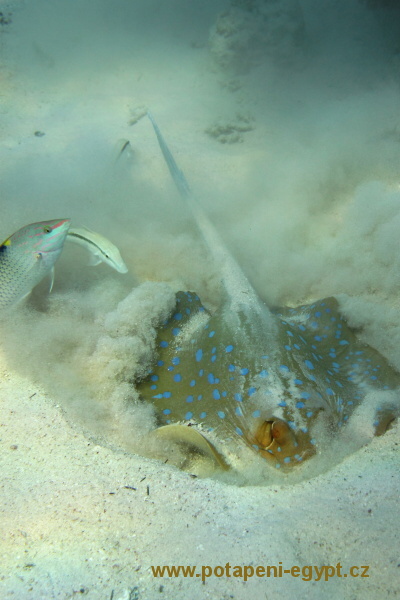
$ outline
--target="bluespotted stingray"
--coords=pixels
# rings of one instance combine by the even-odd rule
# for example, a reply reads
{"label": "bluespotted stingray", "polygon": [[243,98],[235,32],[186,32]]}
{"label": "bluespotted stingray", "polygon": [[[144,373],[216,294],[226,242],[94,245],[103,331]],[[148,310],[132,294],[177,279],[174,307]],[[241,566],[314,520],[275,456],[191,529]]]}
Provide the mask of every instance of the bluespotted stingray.
{"label": "bluespotted stingray", "polygon": [[[142,399],[154,405],[159,426],[157,436],[193,446],[201,453],[209,456],[222,468],[228,468],[227,454],[230,447],[243,443],[278,468],[289,469],[315,454],[320,445],[317,423],[322,418],[332,433],[344,427],[354,411],[370,392],[393,390],[400,385],[400,376],[379,352],[359,340],[340,313],[337,299],[331,297],[294,308],[271,309],[261,300],[195,200],[182,173],[178,168],[153,117],[149,115],[171,174],[180,193],[190,205],[199,228],[220,270],[223,292],[221,306],[213,315],[204,307],[196,292],[184,291],[177,292],[175,310],[157,331],[157,359],[146,379],[136,383]],[[392,411],[377,407],[374,425],[377,434],[383,433],[394,416]]]}

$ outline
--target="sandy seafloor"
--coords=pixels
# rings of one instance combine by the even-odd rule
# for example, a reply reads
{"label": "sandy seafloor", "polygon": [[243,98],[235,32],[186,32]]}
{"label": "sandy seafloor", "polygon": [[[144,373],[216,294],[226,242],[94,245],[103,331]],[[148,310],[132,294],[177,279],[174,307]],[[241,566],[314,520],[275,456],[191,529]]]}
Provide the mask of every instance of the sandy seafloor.
{"label": "sandy seafloor", "polygon": [[[48,300],[44,291],[1,324],[1,476],[0,599],[177,599],[320,598],[369,599],[397,597],[400,584],[399,547],[399,425],[373,440],[370,426],[362,420],[351,425],[369,443],[337,461],[333,455],[312,478],[296,482],[285,476],[241,486],[197,478],[131,452],[129,442],[149,426],[146,415],[125,415],[121,398],[115,411],[108,394],[112,381],[102,379],[101,362],[91,380],[91,393],[81,387],[81,372],[96,345],[103,320],[133,288],[148,280],[169,283],[173,289],[195,289],[211,308],[219,301],[218,271],[209,258],[171,182],[149,124],[144,120],[128,126],[138,106],[149,105],[202,205],[261,296],[271,305],[293,304],[338,293],[350,295],[345,305],[351,323],[362,329],[362,335],[400,370],[399,236],[400,68],[394,40],[399,16],[349,2],[302,2],[306,31],[304,48],[287,53],[282,64],[273,53],[240,73],[227,71],[213,63],[207,47],[208,31],[228,2],[89,2],[41,1],[0,3],[0,10],[13,21],[1,25],[1,234],[4,238],[28,222],[67,216],[102,233],[117,243],[131,272],[123,277],[105,266],[87,267],[84,254],[66,247],[57,269],[55,288]],[[208,578],[203,586],[199,578],[153,578],[150,565],[279,565],[314,565],[369,565],[369,577],[306,581],[286,575],[281,578]],[[238,113],[254,124],[239,143],[225,144],[204,132],[216,122],[243,123]],[[132,154],[113,167],[115,145],[120,138],[131,140]],[[97,380],[103,409],[95,410]]]}

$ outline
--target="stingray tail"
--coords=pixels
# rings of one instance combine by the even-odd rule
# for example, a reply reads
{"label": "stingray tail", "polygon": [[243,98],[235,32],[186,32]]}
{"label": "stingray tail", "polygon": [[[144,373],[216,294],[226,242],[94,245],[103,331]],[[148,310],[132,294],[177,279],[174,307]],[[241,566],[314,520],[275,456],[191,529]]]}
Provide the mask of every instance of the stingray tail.
{"label": "stingray tail", "polygon": [[[250,317],[250,321],[257,323],[256,328],[267,321],[271,329],[272,325],[271,313],[258,297],[254,289],[233,257],[228,250],[210,221],[201,208],[191,192],[189,185],[183,173],[179,168],[152,114],[148,111],[147,115],[151,122],[165,160],[172,178],[181,196],[188,204],[192,212],[198,227],[210,251],[220,270],[222,282],[225,287],[227,312],[236,315],[240,312]],[[260,319],[253,320],[256,314]]]}

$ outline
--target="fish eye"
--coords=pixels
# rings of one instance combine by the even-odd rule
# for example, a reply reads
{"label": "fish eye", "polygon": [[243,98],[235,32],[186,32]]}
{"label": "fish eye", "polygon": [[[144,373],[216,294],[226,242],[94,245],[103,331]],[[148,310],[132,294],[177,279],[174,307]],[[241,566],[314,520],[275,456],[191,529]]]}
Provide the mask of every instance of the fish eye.
{"label": "fish eye", "polygon": [[53,229],[49,226],[47,225],[43,227],[43,232],[46,233],[50,233],[52,230]]}
{"label": "fish eye", "polygon": [[37,254],[36,252],[36,259],[38,260],[42,258],[42,253],[38,252]]}
{"label": "fish eye", "polygon": [[108,260],[110,258],[108,254],[105,254],[105,256]]}

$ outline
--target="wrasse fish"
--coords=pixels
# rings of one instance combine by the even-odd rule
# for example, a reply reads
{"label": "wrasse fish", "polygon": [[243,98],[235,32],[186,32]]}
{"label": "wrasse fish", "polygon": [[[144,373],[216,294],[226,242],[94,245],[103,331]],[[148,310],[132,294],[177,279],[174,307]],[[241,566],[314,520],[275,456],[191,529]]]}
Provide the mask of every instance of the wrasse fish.
{"label": "wrasse fish", "polygon": [[[321,448],[316,426],[322,418],[331,433],[341,429],[369,392],[395,390],[400,384],[400,376],[375,349],[359,341],[340,313],[337,300],[332,296],[302,307],[270,310],[258,296],[243,272],[223,244],[215,230],[194,199],[182,172],[178,168],[152,116],[152,122],[166,162],[180,194],[190,205],[199,228],[220,270],[224,291],[223,302],[212,316],[204,307],[196,293],[184,291],[176,293],[176,306],[171,316],[160,328],[157,335],[157,358],[147,378],[136,384],[142,398],[154,405],[160,427],[155,433],[161,437],[195,447],[199,453],[213,458],[218,466],[228,468],[228,450],[238,444],[244,444],[269,461],[274,467],[287,469],[300,463]],[[383,433],[398,410],[376,407],[375,433]]]}
{"label": "wrasse fish", "polygon": [[29,294],[32,290],[46,275],[51,274],[53,280],[53,268],[62,251],[63,247],[70,225],[70,219],[56,219],[30,224],[20,229],[4,241],[0,246],[0,310],[9,307],[16,303]]}
{"label": "wrasse fish", "polygon": [[100,234],[85,227],[79,228],[71,228],[68,233],[67,240],[78,244],[88,250],[90,258],[89,263],[90,265],[95,266],[103,262],[121,273],[127,273],[128,269],[120,254],[118,248],[109,240]]}

